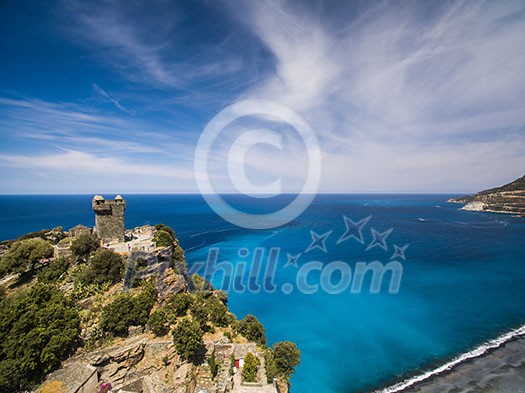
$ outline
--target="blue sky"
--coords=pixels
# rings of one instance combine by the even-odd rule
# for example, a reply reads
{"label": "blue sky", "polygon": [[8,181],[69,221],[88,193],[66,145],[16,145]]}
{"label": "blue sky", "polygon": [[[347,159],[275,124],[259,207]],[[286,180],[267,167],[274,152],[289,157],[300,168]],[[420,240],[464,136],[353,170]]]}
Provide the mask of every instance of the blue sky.
{"label": "blue sky", "polygon": [[[206,124],[224,108],[243,99],[268,99],[283,105],[301,115],[318,137],[323,156],[320,192],[472,192],[507,182],[525,174],[525,5],[523,1],[386,2],[374,1],[211,1],[103,2],[69,1],[5,1],[0,4],[0,65],[0,193],[112,193],[197,192],[194,170],[195,146]],[[308,168],[303,144],[296,137],[287,136],[283,150],[259,146],[249,154],[246,171],[257,183],[282,177],[286,184],[300,184]],[[255,127],[262,119],[249,119],[225,132],[210,161],[216,185],[221,192],[234,192],[228,179],[227,146],[243,128]],[[275,132],[290,133],[282,124]]]}

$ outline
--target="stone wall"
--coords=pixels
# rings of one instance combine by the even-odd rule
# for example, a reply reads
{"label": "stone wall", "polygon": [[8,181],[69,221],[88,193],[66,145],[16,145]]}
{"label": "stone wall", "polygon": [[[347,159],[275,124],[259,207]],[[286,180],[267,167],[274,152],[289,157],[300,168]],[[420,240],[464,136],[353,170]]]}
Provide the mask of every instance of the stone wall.
{"label": "stone wall", "polygon": [[96,368],[84,363],[71,363],[52,373],[48,376],[45,382],[37,391],[37,393],[45,393],[55,391],[52,387],[58,382],[65,387],[68,393],[96,393],[99,380]]}

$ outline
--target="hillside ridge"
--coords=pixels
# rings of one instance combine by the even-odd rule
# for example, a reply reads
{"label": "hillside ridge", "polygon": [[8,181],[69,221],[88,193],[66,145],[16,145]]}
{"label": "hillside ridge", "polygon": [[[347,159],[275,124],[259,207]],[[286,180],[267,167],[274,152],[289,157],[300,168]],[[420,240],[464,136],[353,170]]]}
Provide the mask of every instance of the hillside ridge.
{"label": "hillside ridge", "polygon": [[525,218],[525,174],[524,176],[502,186],[481,191],[473,195],[449,199],[449,202],[457,203],[461,203],[465,205],[461,209],[473,211],[480,211],[511,214],[518,215]]}

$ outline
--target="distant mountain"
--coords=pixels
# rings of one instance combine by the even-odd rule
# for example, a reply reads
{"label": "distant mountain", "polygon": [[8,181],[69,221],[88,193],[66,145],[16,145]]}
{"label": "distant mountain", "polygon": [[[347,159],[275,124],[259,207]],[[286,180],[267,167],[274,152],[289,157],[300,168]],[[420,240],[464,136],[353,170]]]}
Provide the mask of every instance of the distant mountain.
{"label": "distant mountain", "polygon": [[466,205],[462,208],[467,210],[514,214],[525,217],[525,176],[503,186],[482,191],[474,195],[450,199],[449,202],[462,203]]}

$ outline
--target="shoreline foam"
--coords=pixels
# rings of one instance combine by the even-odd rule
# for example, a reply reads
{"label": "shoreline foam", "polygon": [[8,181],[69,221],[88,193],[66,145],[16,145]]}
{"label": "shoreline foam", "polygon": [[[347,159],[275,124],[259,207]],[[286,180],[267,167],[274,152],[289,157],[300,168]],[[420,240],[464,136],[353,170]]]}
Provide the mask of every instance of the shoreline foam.
{"label": "shoreline foam", "polygon": [[385,388],[374,391],[374,393],[387,393],[408,392],[408,389],[414,389],[423,384],[432,384],[434,378],[437,378],[448,372],[452,372],[458,369],[469,361],[482,358],[506,344],[518,339],[525,335],[525,324],[523,326],[505,333],[494,339],[490,340],[470,351],[462,354],[450,361],[434,369],[412,377]]}

